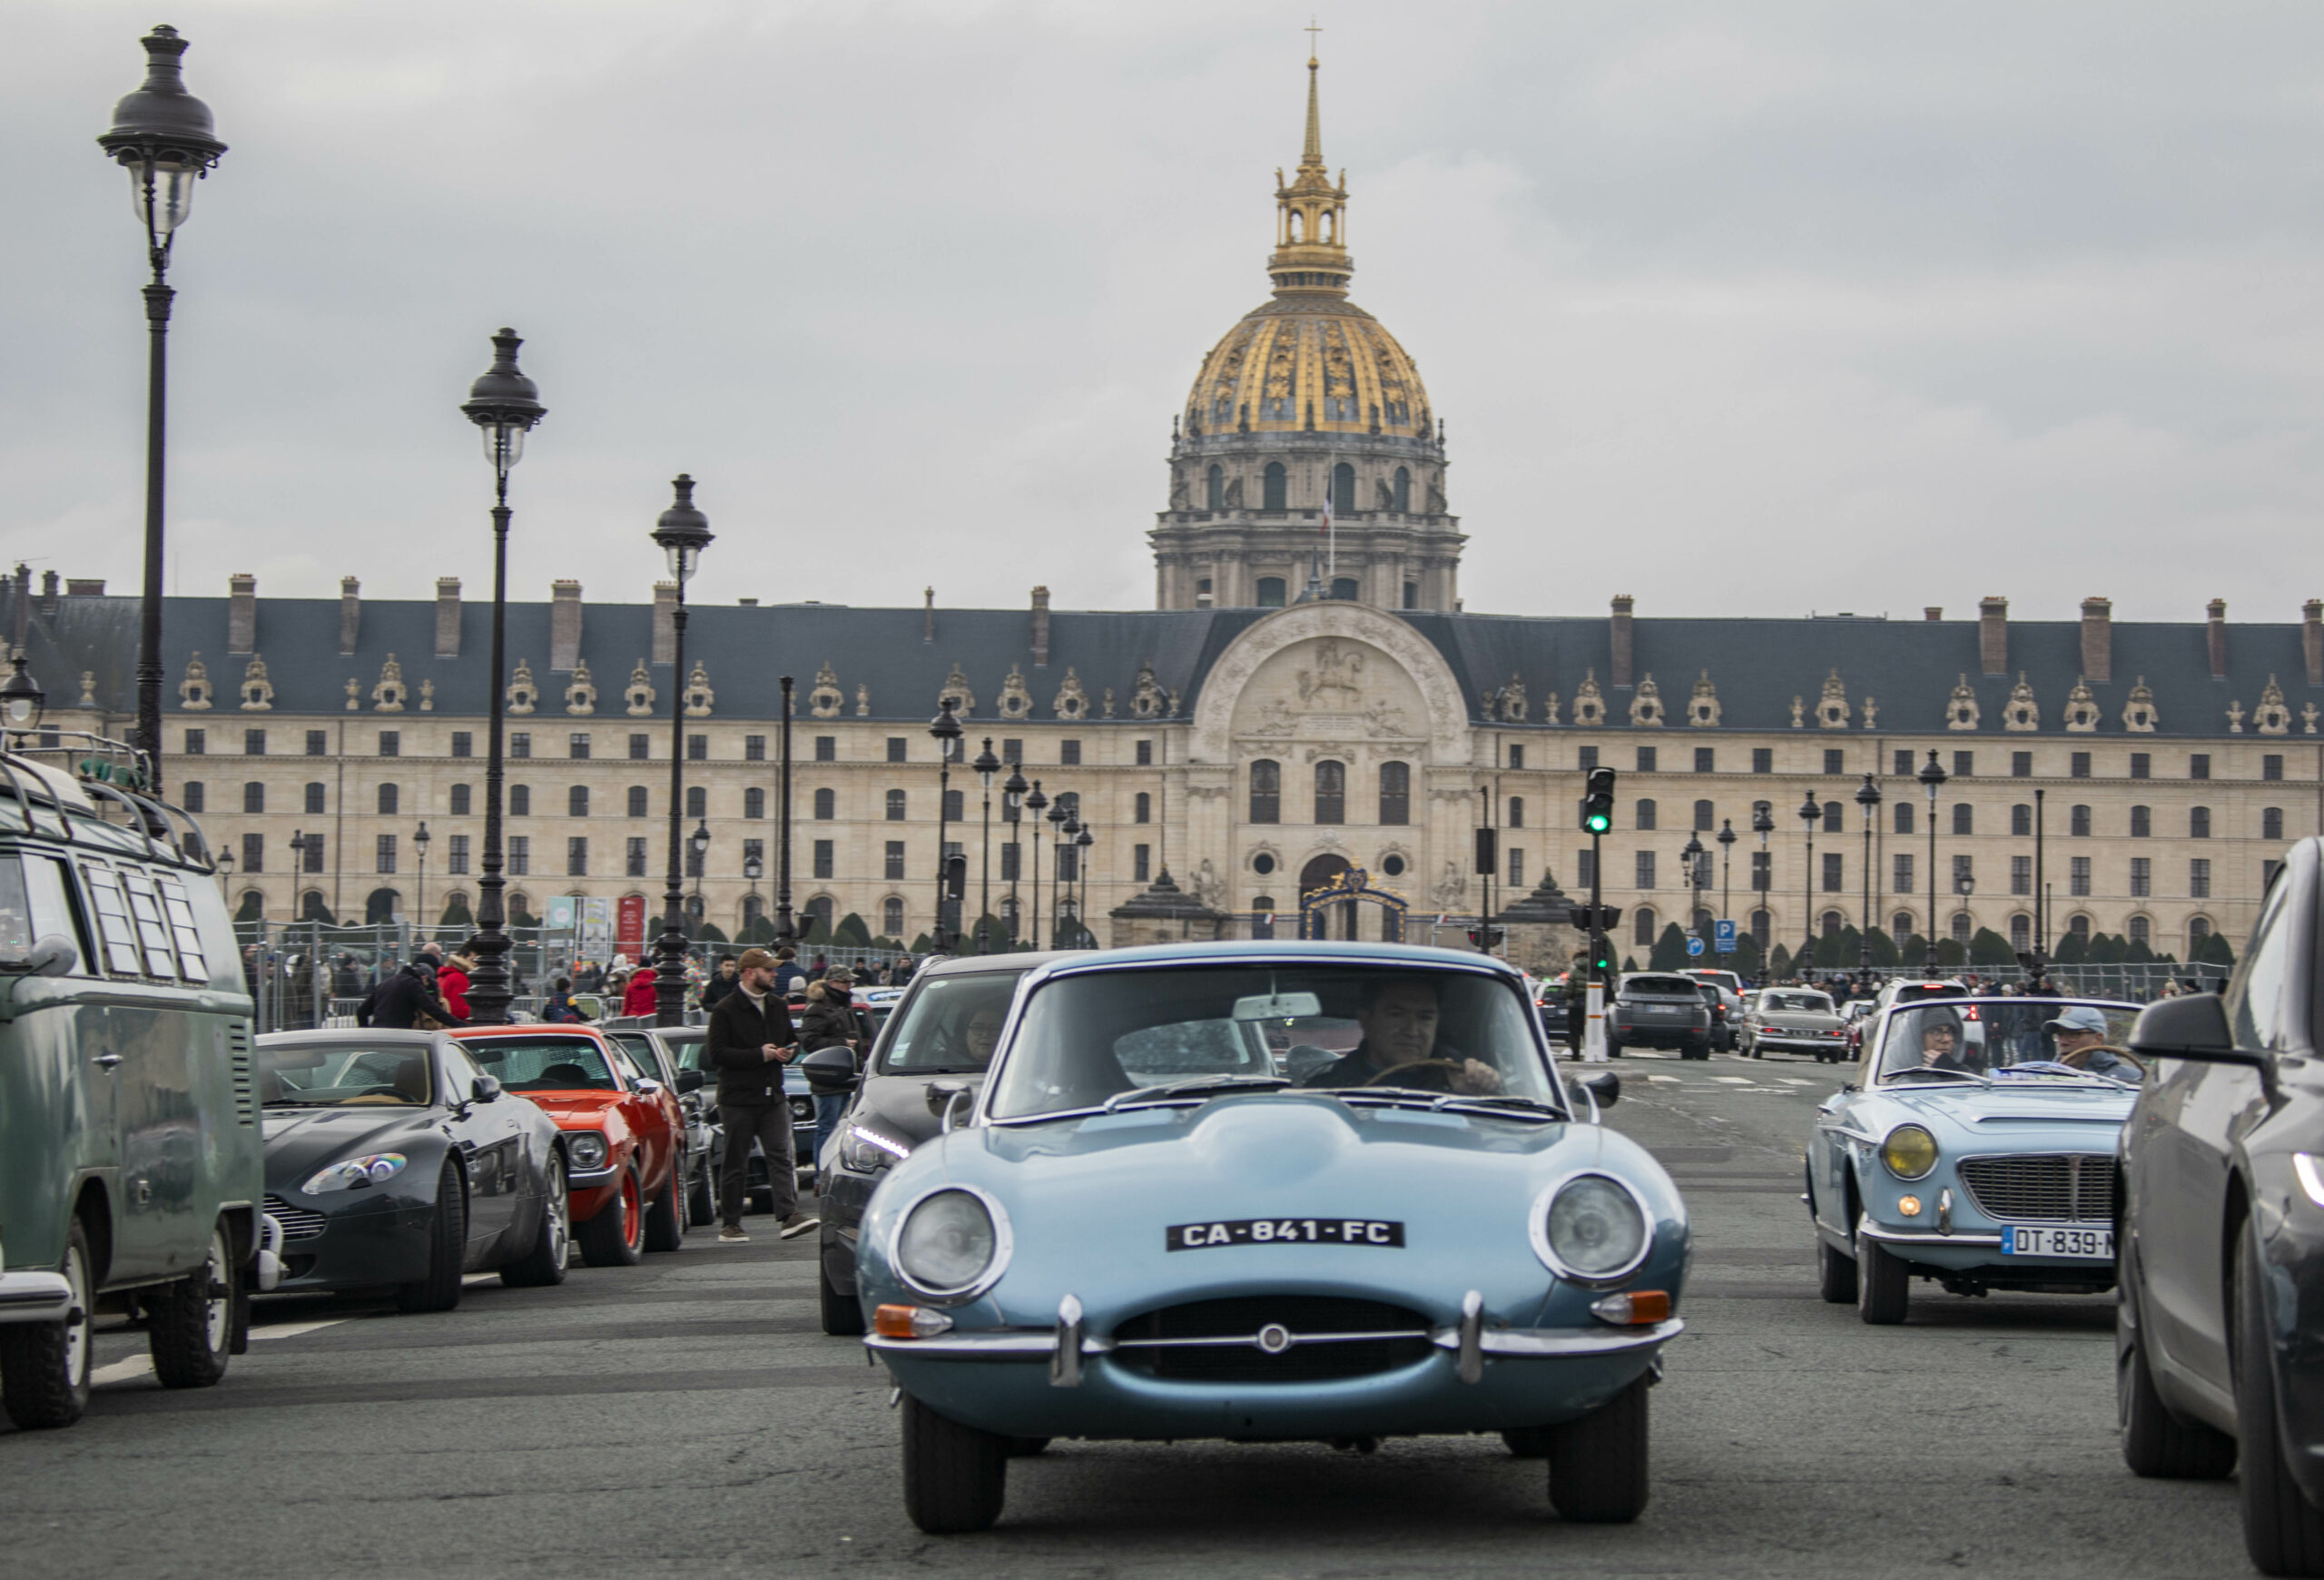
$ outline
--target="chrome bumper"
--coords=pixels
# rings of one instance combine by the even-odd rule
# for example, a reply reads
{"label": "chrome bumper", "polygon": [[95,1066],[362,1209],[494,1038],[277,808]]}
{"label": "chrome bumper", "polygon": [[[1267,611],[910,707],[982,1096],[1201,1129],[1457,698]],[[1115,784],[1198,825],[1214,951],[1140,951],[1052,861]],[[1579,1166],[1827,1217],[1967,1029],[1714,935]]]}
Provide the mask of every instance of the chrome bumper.
{"label": "chrome bumper", "polygon": [[1978,1248],[1997,1248],[2002,1242],[1998,1234],[1964,1233],[1917,1233],[1887,1229],[1873,1224],[1867,1218],[1860,1218],[1856,1230],[1858,1236],[1886,1244],[1914,1246]]}
{"label": "chrome bumper", "polygon": [[0,1325],[64,1321],[72,1310],[72,1286],[62,1274],[42,1271],[0,1273]]}

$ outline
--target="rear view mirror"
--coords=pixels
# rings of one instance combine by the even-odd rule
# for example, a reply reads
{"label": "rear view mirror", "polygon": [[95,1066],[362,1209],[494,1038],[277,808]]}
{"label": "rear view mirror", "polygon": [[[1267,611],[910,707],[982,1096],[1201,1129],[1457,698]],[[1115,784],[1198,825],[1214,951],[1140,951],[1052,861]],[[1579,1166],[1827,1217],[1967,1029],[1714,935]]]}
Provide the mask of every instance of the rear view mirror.
{"label": "rear view mirror", "polygon": [[819,1049],[798,1061],[798,1067],[813,1093],[820,1096],[837,1095],[854,1090],[859,1082],[852,1052],[845,1047]]}
{"label": "rear view mirror", "polygon": [[478,1075],[471,1083],[471,1100],[480,1103],[497,1101],[502,1094],[503,1088],[497,1079],[488,1074]]}
{"label": "rear view mirror", "polygon": [[2180,1058],[2197,1062],[2265,1065],[2267,1054],[2235,1047],[2221,997],[2209,992],[2157,1001],[2141,1012],[2130,1036],[2130,1051],[2142,1056]]}
{"label": "rear view mirror", "polygon": [[1262,1022],[1320,1017],[1323,1012],[1319,996],[1312,992],[1243,996],[1234,1002],[1230,1017],[1236,1022]]}

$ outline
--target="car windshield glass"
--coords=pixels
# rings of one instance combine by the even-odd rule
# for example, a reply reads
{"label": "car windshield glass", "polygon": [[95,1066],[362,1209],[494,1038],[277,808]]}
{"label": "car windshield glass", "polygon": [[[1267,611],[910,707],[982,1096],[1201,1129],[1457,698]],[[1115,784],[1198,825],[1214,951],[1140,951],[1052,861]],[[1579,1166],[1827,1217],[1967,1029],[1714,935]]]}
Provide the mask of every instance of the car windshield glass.
{"label": "car windshield glass", "polygon": [[359,1042],[336,1041],[328,1042],[261,1043],[257,1051],[260,1097],[264,1106],[425,1106],[432,1100],[430,1064],[425,1046],[367,1046]]}
{"label": "car windshield glass", "polygon": [[2133,1082],[2142,1079],[2142,1064],[2125,1050],[2137,1007],[2097,1002],[2014,998],[1953,999],[1931,1000],[1892,1012],[1883,1035],[1880,1068],[1883,1079],[1912,1081],[1925,1071],[1946,1071],[1980,1077],[2017,1072],[2017,1077],[2100,1075]]}
{"label": "car windshield glass", "polygon": [[1701,996],[1699,985],[1693,979],[1675,976],[1632,976],[1622,979],[1617,995],[1623,998],[1639,997],[1672,997],[1693,998]]}
{"label": "car windshield glass", "polygon": [[617,1090],[602,1049],[594,1040],[580,1037],[543,1035],[468,1039],[464,1043],[478,1062],[509,1091]]}
{"label": "car windshield glass", "polygon": [[881,1073],[980,1072],[989,1067],[1022,972],[1003,970],[935,976],[925,979],[902,1012],[882,1059]]}
{"label": "car windshield glass", "polygon": [[1833,1005],[1828,997],[1820,993],[1797,992],[1769,992],[1761,998],[1758,1008],[1764,1012],[1784,1012],[1829,1014],[1833,1013]]}
{"label": "car windshield glass", "polygon": [[1511,1097],[1553,1104],[1561,1101],[1531,1033],[1532,1012],[1506,981],[1485,974],[1405,964],[1260,963],[1073,973],[1046,983],[1033,994],[999,1075],[990,1111],[996,1118],[1024,1117],[1094,1107],[1124,1094],[1177,1083],[1250,1081],[1331,1089],[1390,1088],[1452,1095]]}

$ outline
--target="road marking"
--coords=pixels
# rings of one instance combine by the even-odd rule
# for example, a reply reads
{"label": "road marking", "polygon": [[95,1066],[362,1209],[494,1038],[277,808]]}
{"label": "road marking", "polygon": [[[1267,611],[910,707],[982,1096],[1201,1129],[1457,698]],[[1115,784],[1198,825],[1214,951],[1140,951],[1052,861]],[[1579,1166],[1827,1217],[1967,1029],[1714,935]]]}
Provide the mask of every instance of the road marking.
{"label": "road marking", "polygon": [[1817,1084],[1813,1081],[1802,1078],[1776,1078],[1783,1084],[1795,1087],[1809,1087]]}
{"label": "road marking", "polygon": [[1663,1075],[1650,1075],[1646,1078],[1649,1082],[1678,1084],[1684,1084],[1679,1077]]}
{"label": "road marking", "polygon": [[151,1375],[153,1369],[151,1356],[147,1352],[96,1368],[91,1373],[91,1382],[96,1386],[133,1380],[143,1376]]}
{"label": "road marking", "polygon": [[338,1325],[349,1319],[343,1318],[275,1325],[264,1328],[253,1328],[249,1336],[251,1341],[281,1339],[299,1336]]}
{"label": "road marking", "polygon": [[1747,1086],[1753,1084],[1751,1078],[1712,1076],[1709,1080],[1723,1084]]}

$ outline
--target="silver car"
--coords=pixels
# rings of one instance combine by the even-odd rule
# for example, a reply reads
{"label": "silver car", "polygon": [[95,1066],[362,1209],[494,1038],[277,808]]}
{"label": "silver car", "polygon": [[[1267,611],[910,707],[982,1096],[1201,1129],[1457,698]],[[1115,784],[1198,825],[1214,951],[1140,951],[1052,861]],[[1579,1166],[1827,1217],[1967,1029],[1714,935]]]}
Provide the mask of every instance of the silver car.
{"label": "silver car", "polygon": [[1828,994],[1817,990],[1770,988],[1758,993],[1740,1030],[1740,1052],[1752,1058],[1763,1057],[1768,1050],[1809,1054],[1820,1062],[1837,1062],[1846,1059],[1849,1045],[1846,1028]]}

